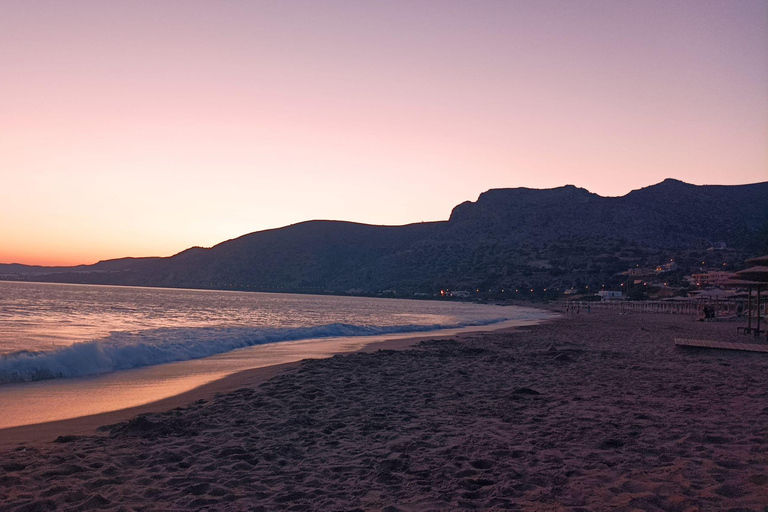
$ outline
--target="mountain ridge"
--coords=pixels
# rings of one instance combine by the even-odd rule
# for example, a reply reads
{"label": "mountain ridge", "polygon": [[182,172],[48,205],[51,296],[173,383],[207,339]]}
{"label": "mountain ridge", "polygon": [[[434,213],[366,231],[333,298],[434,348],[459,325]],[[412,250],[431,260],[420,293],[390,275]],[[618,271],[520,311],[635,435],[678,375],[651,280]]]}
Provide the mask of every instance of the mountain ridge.
{"label": "mountain ridge", "polygon": [[696,262],[711,244],[723,242],[729,247],[717,256],[731,266],[761,250],[768,237],[768,182],[743,185],[693,185],[669,179],[616,197],[603,197],[573,185],[544,189],[491,189],[454,207],[447,220],[392,226],[328,220],[314,220],[242,235],[207,248],[192,247],[167,258],[124,258],[73,267],[35,267],[0,265],[0,278],[80,283],[324,293],[349,293],[370,294],[392,289],[405,293],[432,293],[443,288],[491,289],[523,286],[570,286],[615,280],[615,274],[631,265],[657,264],[670,256]]}

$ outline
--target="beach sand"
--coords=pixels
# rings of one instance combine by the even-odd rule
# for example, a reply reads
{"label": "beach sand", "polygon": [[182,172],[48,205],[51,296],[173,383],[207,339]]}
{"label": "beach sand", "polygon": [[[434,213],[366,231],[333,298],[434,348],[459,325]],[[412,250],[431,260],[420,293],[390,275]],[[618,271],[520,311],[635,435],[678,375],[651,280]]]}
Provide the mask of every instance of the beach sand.
{"label": "beach sand", "polygon": [[[240,375],[242,389],[216,395],[201,389],[180,399],[201,401],[160,413],[151,413],[86,436],[64,436],[56,442],[29,442],[0,452],[0,510],[108,509],[121,510],[444,510],[448,509],[547,510],[765,510],[768,503],[768,358],[765,354],[674,348],[673,337],[746,342],[731,323],[695,323],[690,317],[602,311],[570,316],[538,327],[425,341],[409,349],[350,354],[273,369],[275,376]],[[50,433],[72,434],[60,425],[49,424]]]}

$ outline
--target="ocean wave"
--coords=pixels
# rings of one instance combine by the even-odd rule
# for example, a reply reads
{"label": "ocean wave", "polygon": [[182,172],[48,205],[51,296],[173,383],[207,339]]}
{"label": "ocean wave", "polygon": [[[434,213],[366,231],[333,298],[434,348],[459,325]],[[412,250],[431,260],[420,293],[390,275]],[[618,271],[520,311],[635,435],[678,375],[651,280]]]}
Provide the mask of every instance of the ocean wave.
{"label": "ocean wave", "polygon": [[242,348],[269,343],[307,339],[337,337],[352,337],[428,331],[494,324],[507,320],[507,317],[470,323],[459,323],[451,325],[413,325],[381,326],[354,325],[338,323],[311,327],[280,328],[215,327],[197,328],[162,328],[136,332],[114,332],[105,338],[79,343],[50,351],[35,352],[23,351],[0,356],[0,384],[16,383],[58,378],[79,377],[160,364],[202,358]]}

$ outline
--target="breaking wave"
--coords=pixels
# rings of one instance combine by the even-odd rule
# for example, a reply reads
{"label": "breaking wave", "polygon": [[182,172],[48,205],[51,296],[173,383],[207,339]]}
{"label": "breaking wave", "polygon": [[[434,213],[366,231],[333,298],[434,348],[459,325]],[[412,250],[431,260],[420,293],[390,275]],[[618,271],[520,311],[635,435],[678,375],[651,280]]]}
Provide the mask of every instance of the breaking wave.
{"label": "breaking wave", "polygon": [[179,361],[198,359],[242,348],[269,343],[307,339],[337,337],[352,337],[428,331],[494,324],[508,319],[501,318],[469,323],[459,323],[451,325],[420,325],[376,326],[354,325],[338,323],[311,327],[283,328],[214,327],[194,328],[161,328],[137,332],[114,332],[104,338],[80,343],[54,350],[37,352],[25,351],[7,354],[0,356],[0,384],[27,382],[48,379],[84,376]]}

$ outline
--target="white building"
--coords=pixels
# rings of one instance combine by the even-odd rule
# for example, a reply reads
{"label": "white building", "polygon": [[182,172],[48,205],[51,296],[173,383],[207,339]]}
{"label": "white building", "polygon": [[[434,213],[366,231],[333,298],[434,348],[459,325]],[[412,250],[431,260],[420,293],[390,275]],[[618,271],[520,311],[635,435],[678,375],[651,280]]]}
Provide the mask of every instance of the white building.
{"label": "white building", "polygon": [[601,297],[601,301],[614,300],[622,300],[623,296],[621,291],[616,291],[602,290],[597,293]]}

